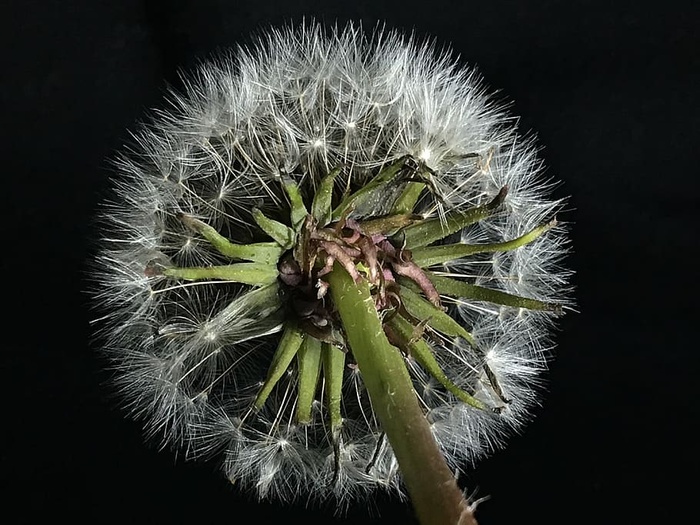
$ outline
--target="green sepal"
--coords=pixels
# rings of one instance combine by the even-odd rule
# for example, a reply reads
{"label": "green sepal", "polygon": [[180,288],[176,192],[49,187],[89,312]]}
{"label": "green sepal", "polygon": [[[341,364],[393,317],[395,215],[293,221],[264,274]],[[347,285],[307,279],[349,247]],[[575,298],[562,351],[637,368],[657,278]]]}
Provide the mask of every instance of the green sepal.
{"label": "green sepal", "polygon": [[297,232],[308,213],[300,191],[296,183],[290,177],[283,177],[282,182],[284,188],[290,201],[290,218],[293,229]]}
{"label": "green sepal", "polygon": [[402,157],[383,169],[369,182],[353,193],[345,197],[337,207],[333,210],[332,217],[333,221],[338,220],[346,214],[351,208],[355,206],[357,202],[367,198],[372,192],[381,187],[395,177],[404,166],[408,157]]}
{"label": "green sepal", "polygon": [[426,184],[421,182],[409,182],[399,197],[395,202],[391,212],[398,214],[407,214],[412,213],[422,193],[426,186]]}
{"label": "green sepal", "polygon": [[338,348],[328,343],[322,343],[323,374],[324,378],[324,387],[326,398],[326,402],[329,413],[329,417],[332,431],[335,436],[342,422],[341,405],[342,393],[343,375],[345,364],[345,353]]}
{"label": "green sepal", "polygon": [[557,221],[553,221],[540,225],[531,231],[521,236],[511,240],[497,243],[483,244],[466,244],[460,243],[436,246],[422,247],[412,250],[412,261],[422,267],[429,267],[434,265],[441,264],[468,256],[481,253],[489,253],[513,250],[532,242],[555,225]]}
{"label": "green sepal", "polygon": [[299,350],[305,337],[302,331],[295,326],[287,324],[285,328],[277,349],[272,359],[266,379],[254,402],[254,409],[260,410],[276,385],[286,372],[291,362]]}
{"label": "green sepal", "polygon": [[424,220],[403,229],[400,233],[400,237],[397,241],[399,245],[411,250],[431,244],[452,234],[493,214],[503,201],[507,191],[505,186],[495,198],[488,203],[465,211],[451,210],[443,218],[437,217]]}
{"label": "green sepal", "polygon": [[186,226],[199,233],[220,253],[225,256],[235,259],[239,259],[256,262],[264,264],[276,264],[282,251],[278,245],[274,243],[267,243],[239,244],[233,243],[219,233],[216,229],[201,221],[193,217],[184,214],[180,214],[180,218]]}
{"label": "green sepal", "polygon": [[175,279],[181,279],[191,281],[206,280],[211,279],[235,282],[256,286],[260,286],[272,283],[277,279],[278,273],[277,266],[252,262],[250,263],[239,263],[222,266],[198,267],[179,267],[167,268],[162,271],[162,275]]}
{"label": "green sepal", "polygon": [[464,281],[434,274],[431,272],[426,272],[427,276],[441,295],[487,302],[500,305],[542,311],[551,311],[557,313],[561,313],[562,308],[560,304],[546,302],[530,298],[523,297],[505,292],[471,284]]}
{"label": "green sepal", "polygon": [[442,309],[437,307],[422,297],[421,295],[405,285],[406,281],[413,282],[408,279],[400,277],[398,282],[401,284],[400,295],[402,305],[409,314],[420,321],[425,321],[433,329],[450,337],[460,337],[466,340],[472,347],[475,343],[472,335]]}
{"label": "green sepal", "polygon": [[342,166],[334,169],[326,176],[322,179],[317,189],[313,199],[311,213],[320,226],[324,226],[330,222],[332,211],[332,201],[334,184],[335,178],[339,175],[342,170]]}
{"label": "green sepal", "polygon": [[299,424],[309,424],[311,421],[312,408],[318,386],[321,368],[321,350],[322,346],[321,341],[307,334],[297,354],[299,380],[298,381],[298,399],[296,409],[296,419]]}
{"label": "green sepal", "polygon": [[[263,265],[276,265],[284,250],[277,242],[261,242],[259,243],[253,243],[245,245],[235,245],[238,254],[237,258],[262,264]],[[221,254],[228,255],[222,251]]]}
{"label": "green sepal", "polygon": [[371,236],[377,234],[382,234],[386,236],[392,235],[401,229],[406,227],[423,218],[412,214],[395,214],[360,222],[359,226],[362,233],[367,236]]}
{"label": "green sepal", "polygon": [[254,208],[252,211],[253,218],[256,223],[266,234],[272,238],[281,249],[280,251],[289,249],[294,245],[295,237],[295,233],[293,229],[284,224],[267,217],[258,208]]}
{"label": "green sepal", "polygon": [[414,326],[407,320],[399,315],[394,315],[387,323],[393,334],[400,339],[403,350],[417,361],[425,371],[433,377],[447,390],[460,400],[476,408],[483,410],[487,408],[482,402],[478,400],[468,393],[461,389],[448,378],[439,365],[429,345],[421,338],[416,339],[414,335]]}

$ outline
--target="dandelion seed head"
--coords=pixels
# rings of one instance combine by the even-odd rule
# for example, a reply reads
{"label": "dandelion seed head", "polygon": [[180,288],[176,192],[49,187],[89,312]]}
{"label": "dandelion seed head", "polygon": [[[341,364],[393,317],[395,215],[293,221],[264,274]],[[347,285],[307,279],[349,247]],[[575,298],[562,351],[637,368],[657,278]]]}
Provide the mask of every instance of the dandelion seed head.
{"label": "dandelion seed head", "polygon": [[[344,504],[380,488],[404,496],[397,462],[374,414],[359,368],[349,361],[343,371],[340,435],[330,428],[325,380],[311,403],[311,420],[302,424],[295,419],[300,377],[292,361],[261,408],[253,409],[288,317],[277,284],[261,287],[222,281],[177,282],[162,274],[164,268],[217,266],[231,261],[181,220],[183,214],[203,222],[234,244],[269,243],[255,222],[253,208],[280,223],[288,224],[291,204],[282,182],[292,180],[308,204],[330,170],[344,165],[334,188],[363,187],[382,169],[408,156],[427,167],[431,198],[419,199],[414,214],[444,219],[450,210],[465,211],[490,202],[503,187],[509,189],[501,209],[454,234],[450,242],[487,245],[522,236],[554,216],[563,203],[548,197],[553,185],[543,177],[534,142],[517,134],[514,120],[493,99],[477,74],[446,52],[393,31],[364,32],[359,25],[328,29],[311,22],[302,27],[268,31],[254,47],[237,49],[208,62],[187,79],[183,93],[171,93],[169,109],[160,111],[134,135],[133,145],[117,160],[112,196],[103,207],[101,249],[95,261],[95,298],[102,316],[98,329],[128,411],[145,424],[147,435],[192,457],[219,457],[226,477],[257,496],[285,501],[333,498]],[[429,333],[426,339],[438,365],[455,386],[494,410],[481,410],[461,401],[409,354],[405,361],[436,438],[451,467],[460,471],[500,446],[529,420],[538,403],[542,373],[551,350],[552,313],[445,296],[448,313],[470,332],[482,354],[462,340]],[[456,276],[477,287],[567,306],[569,272],[561,264],[567,248],[566,227],[561,223],[519,250],[477,254],[429,268],[438,276]],[[353,206],[350,218],[383,217],[404,185]]]}

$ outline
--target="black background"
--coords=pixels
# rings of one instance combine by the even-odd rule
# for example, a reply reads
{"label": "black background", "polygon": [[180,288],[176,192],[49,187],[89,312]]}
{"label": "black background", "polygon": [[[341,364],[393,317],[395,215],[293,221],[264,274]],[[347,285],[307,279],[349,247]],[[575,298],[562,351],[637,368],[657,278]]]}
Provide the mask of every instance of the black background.
{"label": "black background", "polygon": [[456,1],[400,2],[132,1],[3,1],[0,11],[1,174],[2,303],[5,312],[0,350],[2,392],[0,481],[6,522],[40,522],[46,518],[95,523],[267,523],[298,520],[303,523],[412,523],[409,507],[385,497],[354,506],[344,518],[334,517],[333,509],[307,509],[253,501],[223,480],[212,465],[188,464],[143,443],[139,425],[124,419],[105,394],[105,377],[90,341],[90,312],[83,292],[85,260],[90,250],[91,218],[111,175],[108,159],[127,141],[139,118],[161,103],[167,83],[179,86],[178,69],[188,70],[213,51],[246,41],[252,32],[307,15],[333,21],[360,20],[370,29],[379,20],[452,45],[466,63],[477,66],[489,84],[513,102],[523,130],[537,132],[549,174],[563,181],[556,195],[570,195],[573,251],[567,262],[574,269],[578,312],[564,317],[549,377],[549,391],[535,421],[503,451],[486,460],[461,481],[491,499],[478,509],[481,525],[516,523],[671,523],[697,505],[698,458],[694,425],[698,423],[697,262],[698,162],[700,18],[695,2],[556,2]]}

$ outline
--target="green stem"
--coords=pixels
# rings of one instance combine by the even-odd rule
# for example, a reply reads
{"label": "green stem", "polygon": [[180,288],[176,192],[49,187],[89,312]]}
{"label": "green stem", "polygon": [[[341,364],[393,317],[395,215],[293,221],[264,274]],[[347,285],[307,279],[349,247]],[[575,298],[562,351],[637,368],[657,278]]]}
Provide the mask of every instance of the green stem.
{"label": "green stem", "polygon": [[373,408],[392,447],[421,525],[476,524],[473,516],[431,432],[430,427],[419,404],[412,382],[400,352],[390,344],[385,335],[367,281],[363,279],[357,285],[345,270],[337,264],[328,277],[332,297],[341,319],[349,345],[357,362],[362,378],[370,397]]}

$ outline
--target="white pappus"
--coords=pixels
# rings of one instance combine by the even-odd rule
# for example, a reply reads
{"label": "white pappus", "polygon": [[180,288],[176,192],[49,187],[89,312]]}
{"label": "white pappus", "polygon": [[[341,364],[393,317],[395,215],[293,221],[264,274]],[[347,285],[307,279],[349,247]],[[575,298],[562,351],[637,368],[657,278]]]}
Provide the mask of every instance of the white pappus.
{"label": "white pappus", "polygon": [[[563,203],[548,197],[552,184],[543,179],[534,144],[516,133],[516,120],[494,101],[473,71],[461,66],[453,55],[394,31],[377,30],[367,35],[358,25],[329,29],[311,23],[267,32],[252,49],[239,49],[205,64],[187,81],[184,94],[171,94],[172,108],[158,113],[137,133],[135,142],[119,159],[111,199],[102,206],[100,250],[93,262],[93,295],[98,306],[100,344],[112,361],[118,388],[130,413],[144,422],[148,435],[193,457],[220,457],[226,477],[261,497],[283,500],[336,498],[346,503],[379,487],[402,494],[399,469],[375,416],[350,351],[343,367],[340,425],[332,430],[324,394],[326,379],[322,376],[311,398],[309,418],[299,418],[299,364],[292,360],[259,404],[260,394],[289,317],[299,316],[300,303],[289,304],[280,281],[265,270],[277,267],[280,251],[259,226],[266,217],[289,226],[294,203],[284,184],[293,183],[308,207],[328,174],[340,170],[333,183],[335,203],[369,184],[388,167],[402,165],[398,175],[365,199],[356,199],[333,224],[360,225],[363,219],[388,216],[408,185],[421,185],[407,222],[436,217],[449,226],[452,214],[490,206],[489,212],[433,245],[491,246],[459,257],[431,259],[433,252],[417,246],[411,254],[433,278],[450,278],[471,288],[463,293],[447,293],[436,284],[441,305],[473,339],[454,337],[424,320],[412,326],[419,339],[422,334],[446,380],[408,350],[403,354],[432,431],[451,468],[462,469],[497,448],[529,419],[530,409],[538,403],[540,376],[552,345],[548,336],[553,318],[569,305],[568,271],[560,265],[567,246],[565,227],[552,221]],[[234,260],[246,260],[259,277],[227,278],[225,271],[196,277],[176,269],[223,268]],[[258,256],[227,256],[220,242],[255,244],[275,259],[265,267]],[[387,281],[406,279],[395,259],[393,272],[387,262],[377,264]],[[313,304],[315,318],[313,330],[322,330],[333,316]],[[427,291],[410,276],[415,294]],[[384,299],[392,312],[404,304]],[[403,248],[400,237],[389,250]],[[346,254],[361,252],[345,245]]]}

